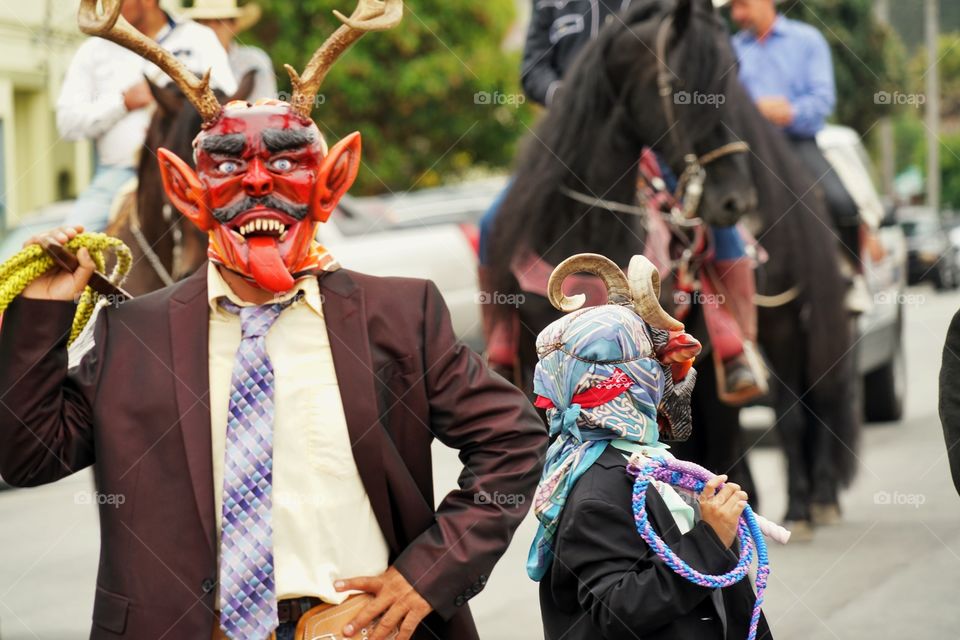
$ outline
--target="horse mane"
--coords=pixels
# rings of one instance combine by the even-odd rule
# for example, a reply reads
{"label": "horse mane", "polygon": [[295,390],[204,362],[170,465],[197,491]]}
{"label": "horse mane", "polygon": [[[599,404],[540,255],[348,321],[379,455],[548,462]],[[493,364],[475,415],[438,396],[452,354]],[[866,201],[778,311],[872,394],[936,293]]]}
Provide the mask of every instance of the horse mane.
{"label": "horse mane", "polygon": [[[678,5],[666,0],[635,1],[619,18],[608,21],[596,38],[581,49],[549,109],[522,145],[515,164],[514,178],[502,203],[493,228],[490,245],[491,285],[496,291],[515,291],[517,286],[511,271],[511,263],[516,256],[530,251],[555,264],[570,255],[587,251],[602,253],[620,264],[626,264],[631,256],[642,251],[645,232],[641,218],[627,213],[616,212],[572,200],[560,190],[561,186],[610,201],[634,204],[638,166],[641,148],[654,140],[644,140],[638,126],[633,123],[628,96],[646,87],[653,97],[656,71],[652,25]],[[720,81],[716,60],[706,39],[713,36],[698,5],[688,7],[693,14],[677,28],[683,28],[683,59],[673,67],[682,69],[683,83],[674,86],[709,91]],[[632,32],[645,59],[623,55],[617,60],[622,81],[617,87],[610,74],[614,45],[627,29]],[[686,139],[695,139],[717,123],[716,109],[710,108],[711,113],[684,123]],[[650,113],[663,113],[660,99],[652,98]],[[669,145],[666,136],[660,142]]]}

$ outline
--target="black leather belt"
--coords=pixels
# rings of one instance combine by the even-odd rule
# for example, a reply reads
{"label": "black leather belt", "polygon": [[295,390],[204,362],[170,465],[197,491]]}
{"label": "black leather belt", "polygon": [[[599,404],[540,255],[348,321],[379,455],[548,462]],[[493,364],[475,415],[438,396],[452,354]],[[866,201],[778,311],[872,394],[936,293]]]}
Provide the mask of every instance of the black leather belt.
{"label": "black leather belt", "polygon": [[294,623],[298,621],[300,617],[312,608],[320,604],[321,600],[315,597],[301,597],[281,600],[277,602],[278,614],[278,620],[280,624],[287,623]]}

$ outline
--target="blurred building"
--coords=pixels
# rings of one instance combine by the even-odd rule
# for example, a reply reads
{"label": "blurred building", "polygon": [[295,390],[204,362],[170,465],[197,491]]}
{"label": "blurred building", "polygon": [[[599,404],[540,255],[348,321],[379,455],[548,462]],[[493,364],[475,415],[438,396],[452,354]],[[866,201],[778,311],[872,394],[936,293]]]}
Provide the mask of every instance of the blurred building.
{"label": "blurred building", "polygon": [[77,29],[75,19],[78,2],[74,0],[35,0],[27,2],[13,0],[0,3],[0,225],[6,226],[16,221],[20,215],[44,204],[71,196],[86,184],[92,169],[91,145],[73,144],[60,140],[56,128],[54,110],[61,80],[74,51],[83,38]]}
{"label": "blurred building", "polygon": [[[4,0],[0,5],[0,231],[34,209],[52,202],[73,197],[87,185],[93,168],[92,144],[86,143],[70,143],[59,139],[55,121],[55,106],[61,82],[74,52],[84,38],[76,26],[76,14],[80,0]],[[163,1],[163,5],[175,9],[180,3]]]}

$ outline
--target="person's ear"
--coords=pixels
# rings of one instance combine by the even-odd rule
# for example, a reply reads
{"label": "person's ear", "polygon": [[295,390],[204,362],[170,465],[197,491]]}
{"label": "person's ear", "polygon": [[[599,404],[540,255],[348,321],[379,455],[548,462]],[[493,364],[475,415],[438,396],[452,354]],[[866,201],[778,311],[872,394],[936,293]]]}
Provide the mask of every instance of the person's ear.
{"label": "person's ear", "polygon": [[327,155],[323,160],[320,167],[315,191],[312,214],[314,219],[320,222],[325,222],[329,217],[342,197],[354,182],[359,169],[361,150],[361,140],[359,132],[354,132],[347,136],[332,147]]}
{"label": "person's ear", "polygon": [[195,171],[184,161],[174,153],[164,148],[159,148],[157,152],[161,176],[165,192],[172,204],[199,229],[204,232],[209,231],[214,225],[214,220],[204,202],[202,185]]}

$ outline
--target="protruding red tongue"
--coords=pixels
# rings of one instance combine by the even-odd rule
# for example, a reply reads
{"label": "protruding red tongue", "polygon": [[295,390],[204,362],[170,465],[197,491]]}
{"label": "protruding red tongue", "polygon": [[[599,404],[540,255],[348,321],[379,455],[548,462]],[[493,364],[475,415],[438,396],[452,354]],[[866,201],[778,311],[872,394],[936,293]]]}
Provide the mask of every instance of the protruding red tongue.
{"label": "protruding red tongue", "polygon": [[279,251],[277,239],[269,236],[256,236],[247,239],[248,247],[248,261],[251,273],[257,282],[262,288],[278,293],[286,292],[294,286],[294,280],[283,261]]}

